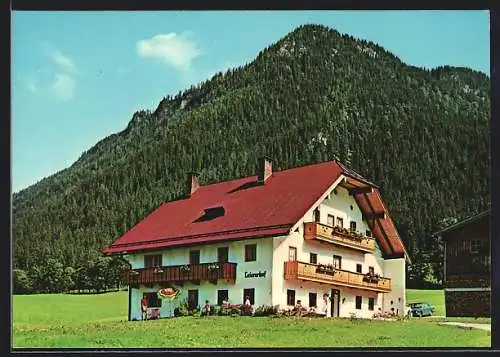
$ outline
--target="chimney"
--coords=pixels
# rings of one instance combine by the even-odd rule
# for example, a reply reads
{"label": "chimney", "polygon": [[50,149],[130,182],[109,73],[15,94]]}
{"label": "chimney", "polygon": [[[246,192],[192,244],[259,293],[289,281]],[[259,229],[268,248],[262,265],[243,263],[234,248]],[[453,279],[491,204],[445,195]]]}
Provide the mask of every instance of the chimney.
{"label": "chimney", "polygon": [[187,175],[187,182],[186,197],[191,197],[191,196],[200,186],[198,178],[198,174],[195,172],[189,172]]}
{"label": "chimney", "polygon": [[264,156],[264,157],[259,158],[258,183],[265,183],[266,180],[271,176],[272,176],[272,160],[269,158]]}

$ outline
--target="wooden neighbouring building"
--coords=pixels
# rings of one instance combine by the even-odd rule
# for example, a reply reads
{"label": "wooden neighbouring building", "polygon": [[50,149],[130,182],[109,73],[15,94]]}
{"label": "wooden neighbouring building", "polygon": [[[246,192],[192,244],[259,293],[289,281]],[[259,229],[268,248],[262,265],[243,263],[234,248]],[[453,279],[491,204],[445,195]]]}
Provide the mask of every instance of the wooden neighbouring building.
{"label": "wooden neighbouring building", "polygon": [[491,214],[489,210],[452,225],[435,234],[441,236],[445,244],[444,277],[446,317],[491,317],[491,255],[490,245],[491,241],[490,226]]}

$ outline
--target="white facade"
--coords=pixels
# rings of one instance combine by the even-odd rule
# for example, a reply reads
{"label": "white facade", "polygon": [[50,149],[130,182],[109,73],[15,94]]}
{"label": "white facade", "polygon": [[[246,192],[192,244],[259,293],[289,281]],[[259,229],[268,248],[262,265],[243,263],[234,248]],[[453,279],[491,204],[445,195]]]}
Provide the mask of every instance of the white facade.
{"label": "white facade", "polygon": [[[217,305],[217,290],[228,290],[228,297],[231,304],[243,303],[243,289],[255,289],[254,305],[263,305],[270,304],[271,297],[273,237],[260,239],[234,241],[205,245],[177,248],[157,252],[153,254],[162,254],[162,266],[189,264],[189,250],[200,250],[200,263],[210,263],[217,262],[217,248],[222,247],[228,247],[228,254],[229,262],[237,263],[235,285],[221,280],[215,285],[207,281],[201,281],[200,285],[186,284],[180,287],[181,293],[180,299],[188,298],[188,290],[198,290],[198,305],[203,306],[207,299],[211,305]],[[131,288],[131,320],[141,320],[141,314],[140,300],[145,292],[158,292],[160,289],[171,286],[167,284],[156,284],[151,287],[141,286],[137,289]],[[180,298],[172,303],[163,300],[159,317],[171,317],[173,309],[179,305]],[[257,248],[256,261],[245,262],[244,256],[246,244],[256,244]],[[128,260],[134,269],[144,268],[144,254],[128,255]],[[264,277],[245,277],[245,273],[260,273],[265,273]]]}
{"label": "white facade", "polygon": [[[244,303],[243,289],[255,289],[255,297],[254,306],[267,305],[278,305],[282,308],[293,307],[287,304],[287,290],[293,290],[295,295],[294,304],[300,299],[302,306],[309,307],[309,293],[316,293],[316,303],[318,310],[323,308],[323,293],[336,298],[333,304],[327,303],[328,316],[349,317],[352,312],[360,317],[371,317],[379,308],[384,311],[393,311],[401,315],[404,313],[405,299],[405,258],[387,260],[383,259],[378,246],[374,254],[321,242],[304,240],[304,222],[314,222],[314,209],[319,208],[321,224],[328,224],[328,214],[342,218],[344,228],[349,228],[351,220],[356,222],[356,230],[365,233],[369,229],[356,202],[346,189],[337,186],[339,179],[306,213],[292,229],[291,233],[285,236],[225,242],[213,244],[169,249],[155,254],[162,253],[162,266],[189,264],[189,250],[200,250],[200,263],[211,263],[217,261],[217,247],[229,247],[229,262],[237,263],[235,284],[220,280],[217,285],[202,281],[200,285],[186,284],[181,287],[182,298],[187,298],[188,289],[198,289],[198,304],[202,307],[206,299],[213,305],[217,304],[217,290],[228,290],[229,303],[234,304]],[[391,278],[392,292],[384,293],[363,289],[307,281],[293,282],[284,279],[284,267],[289,258],[290,246],[296,249],[296,261],[310,263],[310,253],[316,254],[318,264],[332,264],[334,255],[341,257],[341,269],[356,272],[361,264],[361,273],[367,273],[370,266],[380,276]],[[131,288],[130,319],[141,319],[140,301],[144,292],[155,292],[170,285],[166,284],[147,287]],[[247,244],[257,244],[257,261],[245,262],[245,248]],[[144,268],[144,253],[127,256],[133,269]],[[171,304],[163,301],[159,317],[170,317],[177,303]],[[247,273],[259,273],[266,273],[261,277],[246,277]],[[356,306],[356,299],[361,299],[361,308]],[[369,309],[369,300],[373,300],[373,308]]]}

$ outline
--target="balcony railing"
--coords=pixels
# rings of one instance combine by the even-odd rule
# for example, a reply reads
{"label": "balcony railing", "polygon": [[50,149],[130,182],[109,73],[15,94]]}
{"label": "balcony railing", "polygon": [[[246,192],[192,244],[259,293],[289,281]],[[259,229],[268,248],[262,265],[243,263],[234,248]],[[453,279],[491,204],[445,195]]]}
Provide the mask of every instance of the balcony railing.
{"label": "balcony railing", "polygon": [[137,269],[131,269],[125,273],[124,279],[127,284],[146,284],[165,283],[169,282],[178,284],[187,282],[208,281],[215,282],[220,279],[224,279],[231,283],[235,283],[236,275],[236,263],[224,262],[215,262],[213,263],[192,264],[182,265],[156,267]]}
{"label": "balcony railing", "polygon": [[306,222],[304,225],[304,240],[316,240],[323,241],[337,245],[369,253],[375,253],[375,241],[373,238],[362,235],[343,229],[336,227],[332,227],[316,222]]}
{"label": "balcony railing", "polygon": [[392,290],[390,278],[380,277],[370,277],[365,274],[357,273],[339,269],[331,269],[320,266],[322,265],[311,264],[295,261],[288,262],[285,262],[284,279],[287,280],[300,280],[311,281],[328,284],[370,290],[380,292],[389,292]]}

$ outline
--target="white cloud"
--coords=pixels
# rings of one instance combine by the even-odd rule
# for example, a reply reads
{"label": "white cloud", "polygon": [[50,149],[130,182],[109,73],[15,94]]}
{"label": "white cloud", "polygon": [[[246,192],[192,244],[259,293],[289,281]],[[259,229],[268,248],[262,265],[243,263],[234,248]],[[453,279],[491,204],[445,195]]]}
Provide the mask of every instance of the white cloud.
{"label": "white cloud", "polygon": [[40,69],[34,74],[27,77],[24,82],[27,90],[34,94],[45,96],[49,99],[60,101],[68,101],[74,97],[76,86],[75,76],[78,72],[76,65],[71,57],[54,48],[48,43],[42,43],[45,54],[52,60],[54,64],[47,68]]}
{"label": "white cloud", "polygon": [[172,66],[180,70],[185,71],[190,70],[192,60],[199,56],[202,53],[196,43],[188,38],[189,34],[185,32],[179,35],[175,33],[163,34],[159,34],[151,38],[138,41],[137,46],[137,52],[139,56],[146,58],[154,58],[159,59]]}
{"label": "white cloud", "polygon": [[51,90],[55,97],[57,99],[61,101],[66,101],[71,99],[74,97],[75,87],[75,82],[72,76],[66,73],[57,73],[55,76],[55,80],[51,86]]}
{"label": "white cloud", "polygon": [[51,52],[51,57],[58,66],[63,70],[69,73],[75,73],[77,72],[75,64],[71,57],[65,55],[59,51],[55,50]]}

